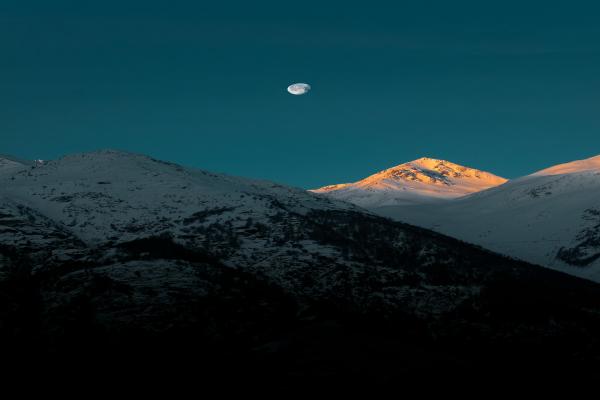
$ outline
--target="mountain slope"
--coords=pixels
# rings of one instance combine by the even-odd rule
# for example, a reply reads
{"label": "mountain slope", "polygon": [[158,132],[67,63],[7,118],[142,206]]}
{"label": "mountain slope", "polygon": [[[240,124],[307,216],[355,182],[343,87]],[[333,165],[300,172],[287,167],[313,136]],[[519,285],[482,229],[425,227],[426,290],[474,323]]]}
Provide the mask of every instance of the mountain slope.
{"label": "mountain slope", "polygon": [[462,166],[446,161],[427,158],[421,158],[410,162],[387,169],[354,183],[326,186],[312,191],[338,199],[350,202],[366,208],[395,205],[414,204],[433,202],[455,198],[463,196],[505,183],[505,179],[486,172]]}
{"label": "mountain slope", "polygon": [[[398,268],[415,268],[422,263],[453,262],[452,258],[434,255],[440,250],[444,255],[453,249],[435,245],[435,239],[423,239],[420,246],[406,245],[418,241],[403,229],[393,228],[347,203],[339,202],[308,192],[268,182],[238,178],[191,169],[139,155],[115,151],[99,152],[72,155],[3,177],[0,194],[23,209],[32,210],[87,246],[95,259],[99,252],[110,258],[124,244],[144,238],[162,237],[188,249],[205,253],[227,265],[243,268],[267,277],[278,285],[304,297],[331,295],[351,284],[368,269],[376,269],[377,279],[397,280]],[[385,235],[386,239],[396,244],[394,248],[380,248],[378,235]],[[364,236],[370,231],[375,237],[371,247],[364,246]],[[36,246],[43,247],[45,242],[32,234],[28,239]],[[375,293],[364,292],[362,301],[368,305]],[[403,294],[405,303],[412,295],[412,289]],[[402,276],[413,276],[414,272],[401,272]],[[339,278],[344,274],[350,274],[351,280]],[[444,307],[440,301],[429,305]],[[390,254],[396,254],[397,259],[390,259]]]}
{"label": "mountain slope", "polygon": [[577,373],[593,371],[600,353],[600,285],[505,257],[439,234],[374,215],[356,207],[301,190],[266,182],[226,176],[187,168],[135,154],[103,151],[64,157],[2,178],[0,193],[5,205],[0,225],[9,236],[0,237],[0,341],[11,344],[8,355],[31,363],[41,354],[53,366],[58,357],[77,369],[106,359],[111,371],[122,366],[130,372],[134,360],[149,368],[183,368],[197,377],[244,377],[294,380],[299,376],[316,377],[330,384],[361,377],[368,382],[390,382],[422,376],[470,376],[478,371],[535,371],[577,365]]}
{"label": "mountain slope", "polygon": [[569,174],[574,173],[589,171],[595,171],[600,170],[600,156],[596,156],[587,159],[575,161],[557,165],[552,167],[547,168],[532,174],[532,176],[555,175]]}
{"label": "mountain slope", "polygon": [[[159,233],[172,228],[177,224],[184,228],[194,223],[193,219],[215,221],[220,219],[219,215],[259,213],[272,208],[271,202],[279,198],[285,198],[290,209],[302,213],[314,208],[348,208],[352,207],[309,195],[303,190],[286,187],[270,182],[232,177],[186,168],[140,155],[108,150],[97,152],[67,156],[24,171],[19,171],[3,179],[0,191],[13,199],[44,210],[45,215],[66,226],[82,239],[92,243],[115,237],[122,241],[138,236],[145,231]],[[204,211],[207,215],[193,215],[198,210]]]}
{"label": "mountain slope", "polygon": [[435,207],[424,206],[406,207],[383,207],[377,212],[396,219],[436,230],[491,249],[495,251],[600,282],[600,156],[589,159],[555,166],[491,189]]}
{"label": "mountain slope", "polygon": [[27,161],[21,160],[8,156],[4,155],[0,155],[0,175],[5,174],[11,174],[19,170],[22,170],[34,164]]}

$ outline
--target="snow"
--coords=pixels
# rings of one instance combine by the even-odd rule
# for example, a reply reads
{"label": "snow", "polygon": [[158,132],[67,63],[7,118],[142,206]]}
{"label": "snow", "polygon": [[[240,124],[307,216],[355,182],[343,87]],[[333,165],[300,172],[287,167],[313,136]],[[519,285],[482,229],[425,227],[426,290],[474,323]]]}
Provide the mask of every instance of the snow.
{"label": "snow", "polygon": [[494,251],[592,280],[600,282],[600,257],[600,241],[600,156],[589,159],[551,167],[493,188],[440,204],[430,205],[379,207],[375,211],[382,215],[437,231],[490,249]]}
{"label": "snow", "polygon": [[[475,276],[489,272],[481,262],[508,269],[526,265],[513,263],[449,239],[381,219],[354,205],[300,189],[283,186],[272,182],[234,177],[185,167],[136,154],[106,150],[91,153],[77,154],[18,168],[0,175],[0,243],[10,250],[12,246],[31,257],[36,271],[56,272],[66,301],[79,293],[98,274],[132,288],[130,292],[111,292],[99,304],[99,311],[111,319],[119,319],[120,310],[131,306],[134,310],[129,315],[153,318],[146,305],[170,304],[177,292],[195,290],[199,296],[211,291],[212,282],[196,275],[203,256],[218,261],[218,269],[227,266],[267,280],[307,304],[322,297],[347,299],[361,309],[383,305],[395,310],[411,309],[418,315],[429,316],[452,312],[478,293],[482,283]],[[428,184],[440,190],[462,185],[464,191],[476,190],[483,185],[468,182],[479,180],[496,183],[504,180],[485,173],[440,160],[422,159],[398,169],[385,170],[405,183]],[[410,217],[422,215],[415,223],[428,224],[449,221],[441,230],[453,228],[453,215],[435,213],[447,206],[465,204],[461,215],[470,215],[467,203],[510,187],[517,188],[508,197],[518,210],[523,196],[534,196],[537,201],[547,195],[544,188],[562,176],[549,176],[532,192],[528,182],[519,180],[454,201],[446,192],[436,204],[387,208],[402,213],[411,209]],[[594,212],[584,212],[582,229],[593,229],[597,224]],[[481,215],[475,215],[468,223],[485,227],[485,207],[480,207]],[[569,188],[567,196],[583,183],[561,181],[555,188]],[[0,276],[6,272],[14,259],[0,261]],[[510,220],[511,211],[493,221]],[[506,230],[503,235],[512,239],[515,235]],[[498,201],[493,201],[488,205],[491,211]],[[590,249],[582,248],[584,256]]]}
{"label": "snow", "polygon": [[[72,155],[42,163],[25,164],[10,158],[0,158],[0,242],[26,246],[41,257],[68,258],[82,247],[94,248],[167,233],[177,241],[191,248],[203,248],[208,230],[225,238],[212,240],[210,250],[228,265],[266,271],[269,265],[280,265],[282,269],[272,269],[267,272],[276,275],[319,257],[334,260],[339,257],[339,249],[298,237],[293,245],[288,241],[274,242],[274,238],[284,238],[302,216],[316,210],[365,211],[356,206],[337,199],[352,201],[382,215],[434,230],[505,254],[600,282],[600,168],[595,168],[600,157],[554,167],[509,182],[492,174],[440,160],[424,158],[383,171],[356,183],[323,188],[314,193],[265,181],[234,177],[181,166],[141,155],[110,150]],[[226,237],[238,237],[239,243],[232,247]],[[268,226],[269,237],[261,236],[261,225]]]}
{"label": "snow", "polygon": [[366,208],[382,207],[383,206],[434,203],[463,196],[505,183],[507,180],[490,173],[452,163],[448,161],[429,158],[422,158],[381,171],[358,182],[326,186],[312,191],[338,199],[350,202]]}
{"label": "snow", "polygon": [[[234,177],[181,166],[141,155],[111,150],[71,155],[21,169],[10,166],[12,173],[0,174],[0,203],[5,209],[6,219],[21,221],[21,232],[16,232],[13,228],[0,232],[1,243],[19,243],[26,240],[33,240],[32,246],[48,250],[57,231],[73,240],[79,240],[89,247],[100,247],[108,243],[116,244],[140,238],[165,234],[173,235],[174,240],[192,248],[202,248],[206,235],[197,233],[212,230],[219,236],[240,238],[239,246],[233,246],[225,239],[211,243],[211,252],[218,253],[231,266],[259,267],[259,261],[267,257],[276,258],[280,264],[297,262],[298,250],[289,244],[283,245],[270,242],[259,233],[260,224],[267,226],[274,237],[284,236],[284,225],[293,225],[294,215],[304,215],[313,210],[359,210],[355,206],[316,195],[299,188],[286,187],[272,182]],[[335,256],[333,248],[311,248],[311,255]],[[27,226],[27,217],[19,210],[30,210],[36,222],[31,226]]]}
{"label": "snow", "polygon": [[596,156],[584,160],[580,160],[558,165],[537,172],[531,175],[533,176],[552,175],[569,174],[579,172],[589,171],[600,170],[600,156]]}

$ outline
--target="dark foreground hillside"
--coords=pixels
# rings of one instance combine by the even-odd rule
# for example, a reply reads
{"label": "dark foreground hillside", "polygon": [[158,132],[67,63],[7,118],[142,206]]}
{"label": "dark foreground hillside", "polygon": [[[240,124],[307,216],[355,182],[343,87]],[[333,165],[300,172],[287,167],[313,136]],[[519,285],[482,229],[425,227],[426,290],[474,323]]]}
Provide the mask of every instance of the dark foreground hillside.
{"label": "dark foreground hillside", "polygon": [[[308,280],[303,293],[295,275],[290,287],[259,272],[226,266],[205,251],[186,248],[167,236],[139,239],[111,248],[96,249],[99,259],[110,252],[113,256],[101,262],[71,260],[47,266],[32,263],[27,253],[5,244],[1,247],[4,274],[0,283],[0,340],[5,346],[5,359],[27,367],[29,371],[53,371],[59,364],[79,372],[99,370],[111,373],[168,373],[213,382],[217,379],[269,380],[310,384],[410,382],[425,377],[461,379],[497,374],[516,376],[596,376],[600,368],[600,286],[555,272],[497,256],[452,239],[371,216],[333,213],[316,213],[311,220],[321,226],[322,242],[335,241],[351,250],[361,243],[361,263],[373,266],[363,271],[339,265],[315,265],[313,270],[336,274],[335,284],[316,288],[320,283]],[[400,254],[384,240],[397,229],[402,229],[420,245],[430,241],[443,250],[446,258],[423,265],[410,251]],[[378,233],[356,238],[350,231],[366,223]]]}

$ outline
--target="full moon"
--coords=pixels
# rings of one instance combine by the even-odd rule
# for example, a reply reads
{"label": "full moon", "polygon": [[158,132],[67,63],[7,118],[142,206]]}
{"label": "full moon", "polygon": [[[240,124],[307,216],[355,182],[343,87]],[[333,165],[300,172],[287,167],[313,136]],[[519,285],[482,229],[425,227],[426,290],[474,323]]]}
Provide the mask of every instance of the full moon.
{"label": "full moon", "polygon": [[288,86],[287,90],[290,94],[295,95],[302,95],[307,93],[311,90],[311,86],[309,84],[305,83],[295,83],[289,86]]}

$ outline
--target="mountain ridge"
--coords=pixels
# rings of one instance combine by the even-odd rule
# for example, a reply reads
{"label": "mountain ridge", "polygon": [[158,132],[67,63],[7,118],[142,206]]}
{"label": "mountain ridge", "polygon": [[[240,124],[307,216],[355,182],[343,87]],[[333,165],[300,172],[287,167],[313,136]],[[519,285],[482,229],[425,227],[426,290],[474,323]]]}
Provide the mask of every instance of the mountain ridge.
{"label": "mountain ridge", "polygon": [[532,174],[529,176],[552,175],[567,174],[572,173],[597,170],[600,170],[600,155],[598,155],[583,159],[559,164],[543,169]]}

